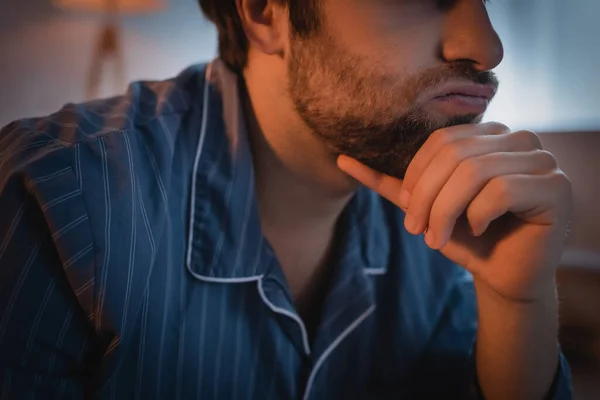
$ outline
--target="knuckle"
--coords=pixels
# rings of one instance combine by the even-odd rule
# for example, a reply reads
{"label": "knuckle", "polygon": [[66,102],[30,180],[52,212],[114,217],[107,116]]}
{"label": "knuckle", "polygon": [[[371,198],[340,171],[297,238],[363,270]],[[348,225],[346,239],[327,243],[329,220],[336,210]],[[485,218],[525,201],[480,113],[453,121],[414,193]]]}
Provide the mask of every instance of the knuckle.
{"label": "knuckle", "polygon": [[571,179],[561,170],[557,169],[552,175],[552,178],[555,183],[560,189],[559,189],[562,194],[572,195],[573,190],[572,183]]}
{"label": "knuckle", "polygon": [[511,191],[511,187],[509,179],[505,176],[501,176],[493,179],[490,183],[493,196],[499,200],[504,203],[508,203],[510,200],[512,195]]}
{"label": "knuckle", "polygon": [[464,160],[464,153],[463,146],[454,141],[450,143],[446,144],[442,151],[442,156],[445,161],[452,164],[457,164]]}
{"label": "knuckle", "polygon": [[558,163],[556,159],[553,154],[546,150],[539,150],[537,153],[539,157],[540,157],[542,161],[544,166],[549,169],[554,169],[558,168]]}
{"label": "knuckle", "polygon": [[437,146],[442,147],[446,145],[451,142],[451,135],[450,135],[448,130],[446,129],[440,129],[438,130],[433,132],[430,136],[429,140],[431,140],[434,145]]}
{"label": "knuckle", "polygon": [[526,149],[541,149],[543,148],[541,140],[539,136],[535,132],[528,130],[521,130],[514,133],[514,134],[519,140]]}
{"label": "knuckle", "polygon": [[498,122],[492,121],[494,122],[489,122],[488,125],[490,128],[490,130],[496,132],[497,134],[501,134],[506,133],[511,131],[511,129],[506,125]]}
{"label": "knuckle", "polygon": [[483,163],[485,162],[478,157],[474,158],[470,158],[462,161],[457,169],[457,171],[463,179],[464,179],[468,182],[478,182],[484,179],[485,171]]}

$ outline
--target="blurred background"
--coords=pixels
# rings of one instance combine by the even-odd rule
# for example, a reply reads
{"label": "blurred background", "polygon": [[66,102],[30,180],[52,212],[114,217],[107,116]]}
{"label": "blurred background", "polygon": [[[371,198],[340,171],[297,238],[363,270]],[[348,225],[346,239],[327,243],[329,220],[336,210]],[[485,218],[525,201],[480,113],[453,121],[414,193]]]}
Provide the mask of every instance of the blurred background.
{"label": "blurred background", "polygon": [[[531,129],[540,133],[546,147],[556,155],[562,167],[572,179],[575,193],[575,212],[568,244],[559,274],[562,314],[561,341],[574,369],[577,399],[600,399],[600,81],[597,67],[600,63],[600,0],[491,0],[489,7],[492,19],[505,44],[506,58],[497,71],[502,86],[486,118],[502,122],[516,129]],[[164,79],[176,74],[188,65],[212,59],[217,54],[216,34],[211,24],[204,19],[195,0],[121,0],[127,6],[118,29],[97,10],[98,0],[0,0],[0,127],[18,118],[48,114],[58,109],[65,103],[82,101],[93,95],[103,97],[123,92],[127,81],[142,79]],[[113,57],[120,45],[121,57]],[[102,54],[109,56],[103,64]]]}

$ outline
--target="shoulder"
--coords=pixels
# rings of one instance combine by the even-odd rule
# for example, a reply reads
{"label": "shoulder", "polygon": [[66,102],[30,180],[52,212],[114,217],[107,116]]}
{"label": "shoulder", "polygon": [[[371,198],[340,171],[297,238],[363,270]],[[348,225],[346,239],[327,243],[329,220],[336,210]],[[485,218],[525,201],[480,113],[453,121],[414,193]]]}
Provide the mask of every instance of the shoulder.
{"label": "shoulder", "polygon": [[[78,190],[83,191],[89,185],[86,195],[96,199],[95,191],[101,181],[123,189],[134,169],[141,174],[170,165],[176,151],[193,151],[189,144],[195,140],[193,131],[185,125],[191,119],[189,115],[199,115],[196,108],[202,107],[205,65],[197,65],[188,68],[175,78],[159,82],[134,82],[125,95],[79,104],[68,104],[56,113],[43,117],[18,120],[0,130],[0,197],[14,197],[19,192],[17,185],[39,196],[39,201],[51,201]],[[190,132],[184,140],[176,148],[175,144],[186,132]]]}
{"label": "shoulder", "polygon": [[201,90],[204,84],[204,72],[207,65],[199,64],[188,68],[173,79],[162,81],[138,81],[130,84],[126,93],[119,96],[76,104],[72,103],[67,104],[58,111],[48,116],[18,120],[10,124],[0,131],[0,142],[9,143],[18,151],[21,143],[26,146],[34,142],[40,145],[50,145],[68,147],[116,133],[138,129],[158,119],[175,115],[185,115],[202,104]]}
{"label": "shoulder", "polygon": [[[98,175],[103,173],[116,179],[131,166],[132,159],[159,161],[174,157],[175,142],[184,130],[183,125],[202,103],[205,65],[195,65],[187,69],[175,78],[159,82],[136,82],[131,84],[125,95],[78,104],[68,104],[56,113],[44,117],[24,119],[13,122],[0,130],[0,194],[6,192],[10,180],[19,179],[29,187],[39,182],[46,182],[56,174],[65,174],[69,169],[75,176],[75,181],[80,185],[83,178],[98,179]],[[69,192],[73,188],[57,186],[54,190],[56,194]]]}
{"label": "shoulder", "polygon": [[[159,203],[164,185],[159,176],[169,167],[178,149],[193,149],[185,142],[174,144],[189,130],[187,124],[198,107],[202,107],[202,90],[204,83],[204,65],[198,65],[188,69],[175,78],[164,82],[138,82],[131,85],[126,95],[82,104],[69,104],[56,113],[45,117],[16,121],[0,130],[0,256],[4,243],[12,243],[17,236],[13,227],[18,226],[23,238],[42,229],[59,258],[58,262],[66,274],[73,291],[91,288],[89,298],[77,297],[84,309],[93,315],[93,299],[97,297],[97,287],[93,284],[110,265],[127,265],[131,245],[140,247],[136,254],[149,265],[149,256],[141,248],[149,235],[135,234],[151,228],[147,221],[158,221],[164,207]],[[149,198],[156,203],[143,205],[141,198]]]}

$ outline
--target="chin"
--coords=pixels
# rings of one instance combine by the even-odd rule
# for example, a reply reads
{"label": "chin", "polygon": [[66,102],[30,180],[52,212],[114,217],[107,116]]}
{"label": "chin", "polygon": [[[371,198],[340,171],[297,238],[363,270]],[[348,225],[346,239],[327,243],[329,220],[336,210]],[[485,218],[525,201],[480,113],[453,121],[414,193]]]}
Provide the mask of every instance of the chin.
{"label": "chin", "polygon": [[463,124],[474,124],[479,123],[482,121],[484,114],[467,114],[458,112],[454,113],[443,112],[435,109],[426,110],[427,115],[430,122],[433,127],[439,127],[434,130],[441,129],[441,128]]}

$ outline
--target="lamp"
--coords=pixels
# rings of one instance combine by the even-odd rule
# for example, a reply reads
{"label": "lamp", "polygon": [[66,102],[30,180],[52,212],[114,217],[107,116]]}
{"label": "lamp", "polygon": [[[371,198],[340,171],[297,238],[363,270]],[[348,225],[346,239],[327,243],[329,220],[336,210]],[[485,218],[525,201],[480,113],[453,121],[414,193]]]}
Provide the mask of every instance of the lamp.
{"label": "lamp", "polygon": [[164,0],[53,0],[53,4],[62,9],[96,13],[115,12],[123,14],[141,14],[159,11],[164,7]]}
{"label": "lamp", "polygon": [[92,59],[91,66],[86,85],[86,98],[91,99],[98,97],[104,64],[112,58],[114,62],[115,88],[120,91],[125,84],[124,71],[124,62],[121,47],[121,41],[120,16],[124,14],[144,14],[156,12],[162,9],[165,4],[165,0],[51,0],[54,5],[64,10],[91,13],[102,14],[104,24],[99,34]]}

